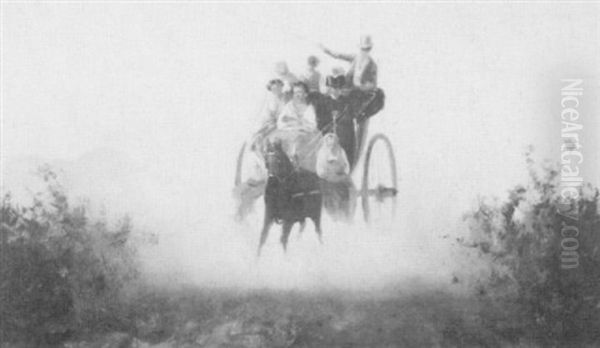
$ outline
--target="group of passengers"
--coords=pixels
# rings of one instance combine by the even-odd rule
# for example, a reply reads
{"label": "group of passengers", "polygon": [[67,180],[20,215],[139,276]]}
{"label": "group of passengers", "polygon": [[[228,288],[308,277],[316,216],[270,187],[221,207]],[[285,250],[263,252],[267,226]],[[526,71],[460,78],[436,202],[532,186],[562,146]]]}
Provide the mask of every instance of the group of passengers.
{"label": "group of passengers", "polygon": [[290,72],[285,62],[278,62],[275,67],[276,78],[269,81],[266,87],[269,93],[264,112],[262,126],[253,138],[253,149],[260,152],[266,139],[279,139],[287,153],[299,160],[299,165],[309,170],[315,171],[316,156],[312,155],[324,135],[331,133],[336,135],[335,139],[343,150],[343,160],[347,162],[347,167],[352,168],[356,155],[356,138],[360,139],[366,130],[366,119],[383,107],[383,93],[377,86],[377,66],[370,54],[373,44],[370,36],[362,36],[360,42],[359,53],[355,55],[336,53],[320,45],[322,51],[333,58],[347,61],[351,64],[346,74],[339,68],[333,69],[332,74],[324,79],[318,70],[319,60],[314,56],[309,56],[307,72],[298,77]]}

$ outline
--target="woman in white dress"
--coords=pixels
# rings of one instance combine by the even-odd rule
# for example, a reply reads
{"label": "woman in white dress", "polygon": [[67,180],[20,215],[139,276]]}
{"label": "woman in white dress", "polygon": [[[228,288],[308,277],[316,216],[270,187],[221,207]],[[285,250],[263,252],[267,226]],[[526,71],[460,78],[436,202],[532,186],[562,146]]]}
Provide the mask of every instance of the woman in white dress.
{"label": "woman in white dress", "polygon": [[256,152],[260,157],[264,146],[264,140],[268,135],[270,133],[276,129],[277,119],[279,115],[282,111],[287,101],[283,91],[284,83],[279,79],[273,79],[268,82],[266,87],[269,93],[260,114],[260,128],[254,133],[250,139],[250,149]]}
{"label": "woman in white dress", "polygon": [[315,172],[316,154],[316,150],[320,142],[321,136],[317,128],[316,117],[314,107],[306,101],[309,92],[308,87],[304,82],[298,82],[292,85],[293,96],[291,101],[287,103],[277,118],[277,130],[268,137],[272,140],[278,140],[282,142],[283,148],[290,158],[297,160],[297,164],[304,169]]}
{"label": "woman in white dress", "polygon": [[287,102],[287,100],[283,91],[284,86],[284,82],[279,79],[274,79],[269,81],[267,85],[267,90],[270,92],[267,98],[264,109],[262,113],[262,124],[263,128],[275,128],[278,116],[282,111]]}
{"label": "woman in white dress", "polygon": [[251,211],[254,203],[264,192],[268,175],[265,165],[264,155],[265,139],[269,137],[269,134],[276,130],[277,123],[277,119],[286,104],[286,98],[283,91],[284,83],[281,79],[273,79],[268,82],[266,87],[269,92],[266,102],[261,113],[260,127],[252,136],[249,140],[249,150],[244,160],[244,170],[246,181],[237,186],[234,191],[234,195],[237,199],[237,218],[241,220],[247,214]]}
{"label": "woman in white dress", "polygon": [[293,98],[284,107],[277,119],[277,128],[280,130],[291,130],[311,132],[316,128],[316,117],[314,107],[307,102],[308,90],[308,86],[302,82],[298,82],[293,85]]}

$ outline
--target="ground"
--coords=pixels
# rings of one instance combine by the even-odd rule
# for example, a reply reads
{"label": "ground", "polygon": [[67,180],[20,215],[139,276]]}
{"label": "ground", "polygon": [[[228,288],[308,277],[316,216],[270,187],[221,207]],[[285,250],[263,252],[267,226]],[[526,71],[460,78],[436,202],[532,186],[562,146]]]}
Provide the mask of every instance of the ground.
{"label": "ground", "polygon": [[525,339],[523,333],[513,326],[518,324],[502,317],[503,309],[494,308],[483,300],[471,297],[454,295],[438,290],[429,290],[380,296],[336,292],[322,293],[264,290],[245,291],[188,289],[175,292],[152,292],[139,296],[131,305],[135,313],[131,317],[132,323],[130,331],[111,332],[93,337],[74,337],[63,347],[215,347],[329,347],[476,347],[535,346]]}

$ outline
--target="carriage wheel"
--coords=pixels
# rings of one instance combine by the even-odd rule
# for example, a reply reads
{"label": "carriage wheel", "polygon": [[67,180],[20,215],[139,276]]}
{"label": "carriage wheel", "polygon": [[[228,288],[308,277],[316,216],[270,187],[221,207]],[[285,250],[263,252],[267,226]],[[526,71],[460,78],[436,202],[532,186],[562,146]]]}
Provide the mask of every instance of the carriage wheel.
{"label": "carriage wheel", "polygon": [[361,191],[361,197],[364,220],[367,222],[393,218],[396,208],[397,184],[397,173],[394,153],[389,139],[384,134],[377,134],[370,139],[367,149],[364,164],[364,168]]}
{"label": "carriage wheel", "polygon": [[354,160],[354,166],[358,163],[363,150],[366,143],[369,123],[369,119],[365,119],[360,126],[357,124],[355,129],[356,139],[356,144]]}
{"label": "carriage wheel", "polygon": [[243,160],[246,148],[246,143],[244,143],[240,149],[240,150],[237,157],[236,172],[235,176],[234,187],[238,187],[242,182],[242,176]]}
{"label": "carriage wheel", "polygon": [[233,192],[236,199],[235,219],[239,222],[244,221],[248,215],[252,213],[254,210],[255,203],[260,196],[262,196],[264,188],[264,183],[250,184],[250,179],[251,177],[248,172],[248,150],[247,151],[248,144],[244,143],[240,149],[237,158],[236,169]]}

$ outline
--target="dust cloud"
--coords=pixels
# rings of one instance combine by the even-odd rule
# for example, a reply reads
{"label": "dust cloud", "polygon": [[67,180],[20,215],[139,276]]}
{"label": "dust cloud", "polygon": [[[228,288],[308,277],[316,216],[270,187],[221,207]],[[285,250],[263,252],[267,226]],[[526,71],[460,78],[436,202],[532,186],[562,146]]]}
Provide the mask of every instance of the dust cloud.
{"label": "dust cloud", "polygon": [[[140,247],[145,277],[166,285],[193,284],[204,287],[285,288],[311,289],[338,288],[369,291],[398,283],[430,282],[445,285],[463,273],[478,270],[452,241],[465,232],[460,216],[474,206],[478,195],[504,196],[507,190],[526,179],[523,151],[532,143],[542,158],[556,158],[560,145],[556,123],[547,120],[557,109],[555,82],[574,70],[568,65],[597,67],[597,58],[587,28],[594,27],[595,19],[582,7],[520,5],[517,17],[513,7],[431,6],[351,5],[346,12],[331,3],[320,10],[299,3],[292,6],[181,4],[65,5],[60,7],[13,4],[7,7],[3,61],[7,88],[3,107],[2,188],[25,192],[33,167],[46,161],[57,168],[74,202],[86,202],[97,212],[114,219],[127,212],[137,230],[157,234],[159,243]],[[341,64],[322,55],[315,46],[319,41],[336,50],[353,52],[360,34],[369,33],[375,40],[373,55],[379,66],[380,84],[387,96],[385,109],[373,119],[369,134],[384,133],[392,140],[400,178],[397,217],[368,227],[362,222],[359,209],[351,226],[324,219],[324,245],[319,245],[310,223],[301,236],[294,230],[287,255],[281,251],[278,226],[273,227],[260,261],[255,256],[261,224],[261,201],[249,219],[240,225],[232,220],[234,209],[232,195],[235,160],[239,147],[256,126],[266,81],[271,77],[274,62],[285,59],[294,73],[303,72],[307,55],[318,54],[323,74]],[[567,32],[560,23],[566,11],[583,23]]]}

